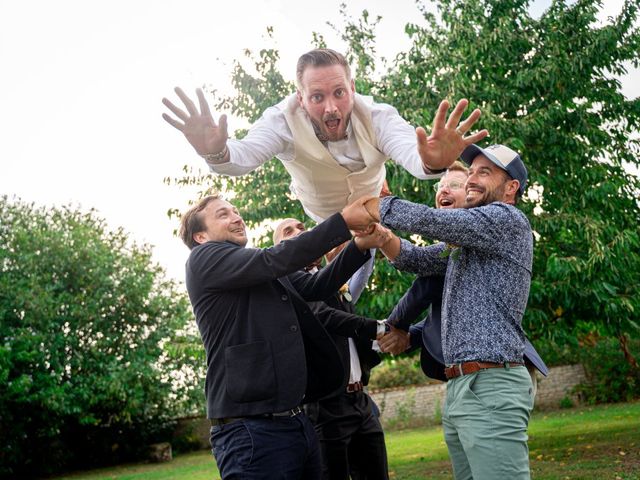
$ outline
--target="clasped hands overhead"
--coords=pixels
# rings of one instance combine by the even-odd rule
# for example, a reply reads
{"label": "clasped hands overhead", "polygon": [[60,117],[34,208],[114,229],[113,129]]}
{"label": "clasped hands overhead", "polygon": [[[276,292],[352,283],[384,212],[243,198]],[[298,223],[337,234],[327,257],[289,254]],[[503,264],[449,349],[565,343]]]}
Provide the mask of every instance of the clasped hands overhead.
{"label": "clasped hands overhead", "polygon": [[[357,240],[367,239],[370,248],[376,247],[381,249],[385,255],[388,255],[385,247],[397,237],[388,229],[380,224],[379,205],[380,197],[366,196],[358,199],[345,207],[341,213],[349,229],[353,231]],[[389,331],[377,338],[378,344],[382,352],[396,355],[406,351],[410,344],[408,332],[390,325]]]}
{"label": "clasped hands overhead", "polygon": [[341,213],[349,229],[357,234],[368,234],[372,232],[380,221],[379,208],[379,197],[365,196],[356,200],[344,208]]}

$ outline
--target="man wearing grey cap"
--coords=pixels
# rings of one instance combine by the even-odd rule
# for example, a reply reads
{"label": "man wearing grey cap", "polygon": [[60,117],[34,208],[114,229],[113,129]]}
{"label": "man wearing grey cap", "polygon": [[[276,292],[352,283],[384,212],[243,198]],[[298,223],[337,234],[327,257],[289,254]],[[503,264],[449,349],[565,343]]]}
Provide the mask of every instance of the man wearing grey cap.
{"label": "man wearing grey cap", "polygon": [[[419,247],[396,237],[385,250],[396,267],[422,275],[445,275],[442,309],[442,343],[448,381],[446,405],[443,414],[443,427],[456,479],[530,479],[527,439],[527,427],[533,403],[532,382],[523,362],[524,334],[521,323],[530,287],[533,247],[532,232],[527,217],[514,206],[527,187],[527,170],[519,155],[504,145],[494,145],[484,149],[472,145],[463,150],[462,159],[471,166],[465,187],[465,209],[436,209],[402,200],[395,197],[360,199],[372,221],[379,221],[389,227],[423,235],[442,242],[428,247]],[[366,223],[365,214],[355,220],[353,225]]]}

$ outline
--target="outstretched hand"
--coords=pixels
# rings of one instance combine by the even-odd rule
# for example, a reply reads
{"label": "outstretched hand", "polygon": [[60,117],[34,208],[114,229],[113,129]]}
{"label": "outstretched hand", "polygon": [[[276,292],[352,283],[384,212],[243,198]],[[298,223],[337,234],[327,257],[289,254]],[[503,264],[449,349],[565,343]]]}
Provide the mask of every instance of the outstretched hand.
{"label": "outstretched hand", "polygon": [[[166,98],[162,98],[162,103],[175,115],[176,119],[166,113],[161,116],[171,125],[182,132],[186,138],[199,155],[216,154],[224,151],[228,136],[226,115],[221,115],[218,125],[214,120],[201,88],[196,90],[199,103],[200,112],[193,101],[177,86],[175,92],[184,104],[187,112],[176,106]],[[225,158],[221,157],[219,163],[223,162]]]}
{"label": "outstretched hand", "polygon": [[409,333],[393,326],[391,326],[389,332],[385,334],[382,338],[378,339],[378,344],[382,352],[386,353],[390,353],[393,355],[397,355],[407,350],[410,344],[410,340]]}
{"label": "outstretched hand", "polygon": [[444,100],[440,103],[434,119],[433,128],[430,135],[420,126],[416,130],[418,149],[423,165],[427,170],[432,171],[448,168],[460,155],[467,146],[476,143],[489,135],[486,129],[465,137],[465,136],[480,117],[481,113],[479,109],[475,109],[466,120],[460,122],[462,115],[468,104],[468,100],[463,99],[458,102],[445,124],[447,112],[450,106],[448,101]]}

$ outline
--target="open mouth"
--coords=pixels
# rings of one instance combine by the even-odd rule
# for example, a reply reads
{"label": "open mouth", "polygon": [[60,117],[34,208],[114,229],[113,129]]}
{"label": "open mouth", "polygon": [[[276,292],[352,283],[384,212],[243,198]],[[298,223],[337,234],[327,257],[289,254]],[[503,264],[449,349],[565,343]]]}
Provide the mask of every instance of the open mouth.
{"label": "open mouth", "polygon": [[454,203],[452,199],[446,198],[441,198],[439,202],[439,205],[442,207],[452,206],[453,204]]}
{"label": "open mouth", "polygon": [[340,123],[340,119],[331,119],[325,121],[325,125],[329,131],[334,131],[338,130]]}

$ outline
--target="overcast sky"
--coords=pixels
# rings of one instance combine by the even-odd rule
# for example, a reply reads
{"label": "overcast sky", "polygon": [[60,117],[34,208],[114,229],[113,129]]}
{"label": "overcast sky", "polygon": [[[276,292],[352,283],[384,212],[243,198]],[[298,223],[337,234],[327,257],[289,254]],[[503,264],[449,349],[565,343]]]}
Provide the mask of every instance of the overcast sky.
{"label": "overcast sky", "polygon": [[[154,257],[172,277],[182,280],[188,251],[172,233],[177,224],[165,215],[169,208],[183,208],[194,192],[163,185],[163,177],[179,175],[182,164],[203,165],[181,134],[162,120],[163,107],[160,101],[163,96],[175,97],[171,89],[178,84],[190,92],[203,83],[228,90],[231,61],[242,56],[243,48],[277,47],[281,52],[281,72],[293,80],[297,56],[311,48],[312,30],[325,34],[328,45],[342,51],[344,46],[324,22],[339,22],[339,0],[304,2],[299,0],[219,1],[194,0],[141,2],[118,0],[103,2],[72,0],[0,0],[0,194],[16,195],[27,201],[49,206],[72,203],[86,210],[94,206],[113,228],[122,226],[136,241],[154,244]],[[402,29],[408,21],[419,22],[420,15],[412,0],[347,0],[348,11],[355,17],[364,9],[384,17],[377,32],[379,54],[389,57],[410,45]],[[625,80],[625,94],[638,97],[640,80],[636,72]],[[605,1],[605,17],[619,11],[620,0]],[[275,27],[275,43],[265,43],[266,26]],[[538,1],[531,10],[537,16],[551,2]],[[242,126],[232,119],[231,130]]]}

